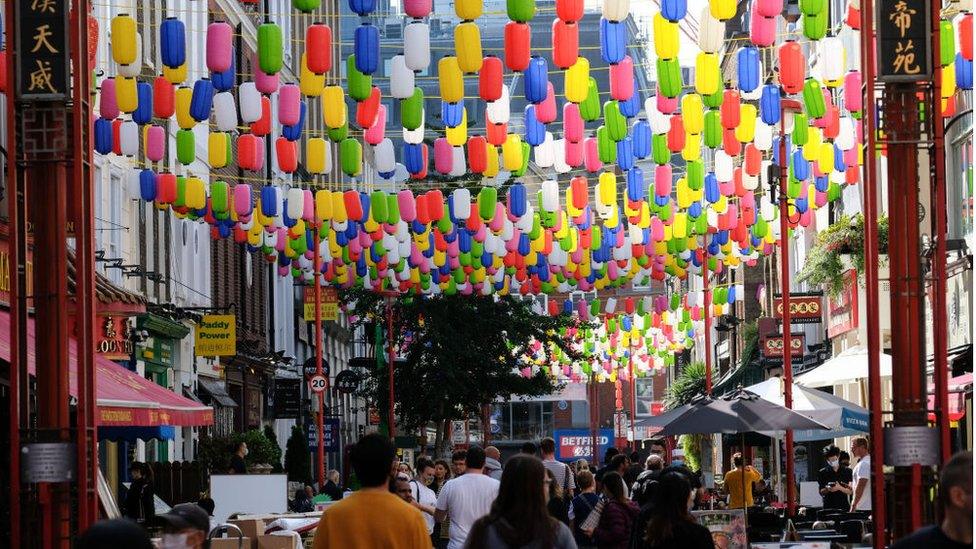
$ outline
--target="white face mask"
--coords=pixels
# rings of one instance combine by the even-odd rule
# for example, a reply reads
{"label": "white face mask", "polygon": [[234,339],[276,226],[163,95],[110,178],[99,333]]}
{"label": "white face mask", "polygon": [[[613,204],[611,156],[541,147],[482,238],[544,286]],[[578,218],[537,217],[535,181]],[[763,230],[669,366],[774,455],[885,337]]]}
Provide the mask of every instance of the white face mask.
{"label": "white face mask", "polygon": [[249,454],[249,449],[245,448],[243,452],[243,453],[245,456]]}
{"label": "white face mask", "polygon": [[835,470],[839,468],[839,459],[832,459],[827,461],[828,465],[834,469],[836,469]]}
{"label": "white face mask", "polygon": [[187,542],[188,534],[186,533],[167,533],[162,535],[161,542],[159,549],[187,549],[190,547]]}

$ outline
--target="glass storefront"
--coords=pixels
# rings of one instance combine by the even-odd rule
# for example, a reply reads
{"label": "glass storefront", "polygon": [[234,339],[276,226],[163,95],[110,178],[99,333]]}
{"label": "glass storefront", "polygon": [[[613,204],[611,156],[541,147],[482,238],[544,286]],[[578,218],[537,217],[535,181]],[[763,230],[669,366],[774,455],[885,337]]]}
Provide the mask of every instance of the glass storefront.
{"label": "glass storefront", "polygon": [[544,437],[552,435],[553,427],[553,402],[512,401],[504,403],[496,403],[492,405],[491,417],[492,429],[492,439],[501,442],[513,442],[536,441]]}

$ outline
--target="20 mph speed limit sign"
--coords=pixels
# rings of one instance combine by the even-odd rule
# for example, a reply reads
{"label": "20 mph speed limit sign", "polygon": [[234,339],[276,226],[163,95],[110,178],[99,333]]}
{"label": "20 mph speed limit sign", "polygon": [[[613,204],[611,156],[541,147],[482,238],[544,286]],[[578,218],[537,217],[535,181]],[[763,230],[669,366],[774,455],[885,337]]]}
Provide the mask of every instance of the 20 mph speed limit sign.
{"label": "20 mph speed limit sign", "polygon": [[309,380],[309,386],[311,390],[316,393],[320,393],[325,391],[327,387],[327,379],[322,375],[313,375]]}

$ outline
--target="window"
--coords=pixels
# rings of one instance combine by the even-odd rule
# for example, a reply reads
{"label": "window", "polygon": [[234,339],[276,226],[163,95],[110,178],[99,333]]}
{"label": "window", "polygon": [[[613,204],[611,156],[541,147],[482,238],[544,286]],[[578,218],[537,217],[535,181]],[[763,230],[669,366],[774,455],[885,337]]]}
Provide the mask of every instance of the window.
{"label": "window", "polygon": [[972,113],[965,115],[965,119],[958,120],[950,130],[950,134],[946,136],[947,146],[946,156],[947,164],[947,196],[949,208],[948,217],[948,235],[950,239],[962,239],[972,235],[974,226],[973,181],[973,142]]}

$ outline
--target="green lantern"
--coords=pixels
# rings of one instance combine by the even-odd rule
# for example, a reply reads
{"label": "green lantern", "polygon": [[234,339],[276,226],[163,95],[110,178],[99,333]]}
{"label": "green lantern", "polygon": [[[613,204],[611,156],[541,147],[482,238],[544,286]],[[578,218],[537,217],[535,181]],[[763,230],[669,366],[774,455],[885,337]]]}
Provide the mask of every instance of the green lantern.
{"label": "green lantern", "polygon": [[269,75],[277,74],[282,69],[284,47],[283,47],[282,30],[278,25],[269,21],[260,24],[257,30],[257,40],[258,60],[261,71]]}

